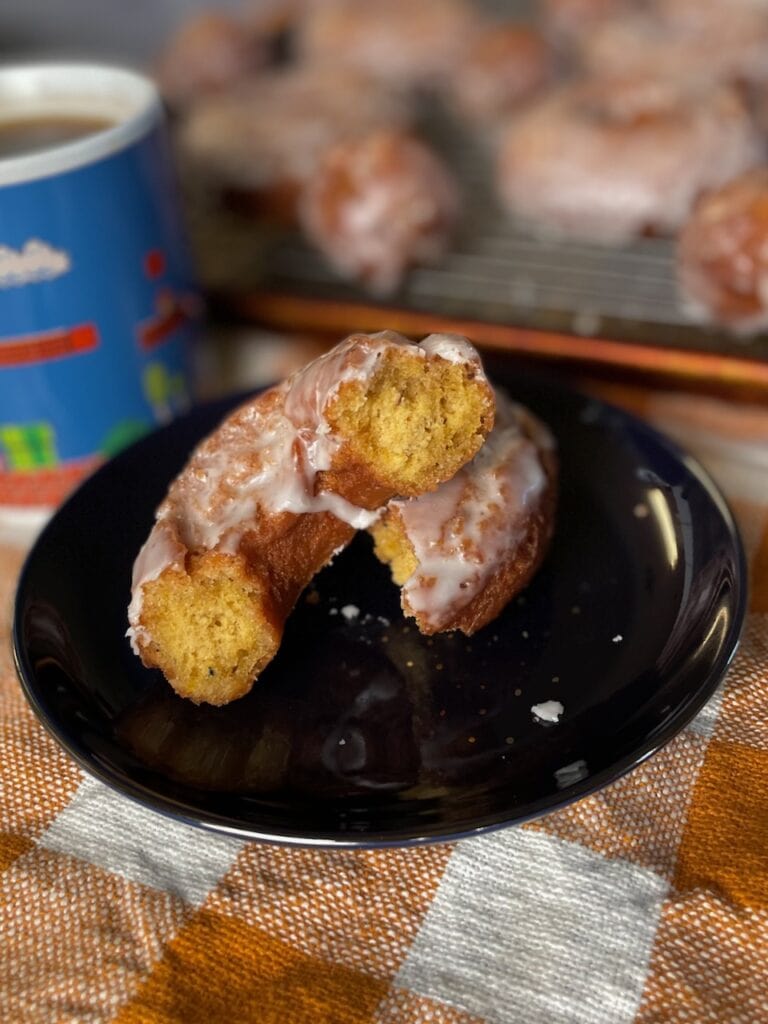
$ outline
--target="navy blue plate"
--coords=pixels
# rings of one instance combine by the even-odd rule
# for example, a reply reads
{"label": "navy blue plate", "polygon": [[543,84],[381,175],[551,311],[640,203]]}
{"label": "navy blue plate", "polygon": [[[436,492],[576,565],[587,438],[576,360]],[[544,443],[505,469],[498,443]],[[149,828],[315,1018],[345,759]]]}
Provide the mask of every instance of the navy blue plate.
{"label": "navy blue plate", "polygon": [[[369,846],[449,839],[530,819],[594,791],[621,776],[671,739],[711,696],[734,653],[745,611],[744,555],[731,513],[699,464],[632,416],[583,396],[544,384],[507,380],[501,365],[496,377],[551,425],[561,449],[561,496],[558,527],[551,552],[533,584],[496,621],[470,639],[457,634],[425,639],[400,614],[398,595],[363,534],[321,575],[289,621],[281,651],[248,696],[222,709],[194,705],[175,696],[159,673],[144,669],[124,638],[132,562],[151,525],[154,509],[193,446],[220,421],[235,400],[205,406],[138,443],[96,472],[54,516],[27,559],[17,595],[14,641],[18,672],[28,700],[53,735],[86,770],[150,808],[221,831],[287,843]],[[557,724],[543,724],[530,709],[552,699],[565,707]]]}

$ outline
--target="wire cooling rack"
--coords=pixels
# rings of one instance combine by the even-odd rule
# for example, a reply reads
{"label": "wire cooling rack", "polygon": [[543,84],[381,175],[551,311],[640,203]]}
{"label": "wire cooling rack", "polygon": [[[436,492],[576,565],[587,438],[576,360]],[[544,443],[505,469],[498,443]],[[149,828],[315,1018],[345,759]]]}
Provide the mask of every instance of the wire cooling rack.
{"label": "wire cooling rack", "polygon": [[446,159],[460,182],[464,214],[450,251],[438,265],[411,270],[400,292],[383,301],[342,280],[296,232],[259,228],[241,216],[218,209],[215,214],[195,202],[191,223],[205,282],[227,311],[286,330],[338,332],[394,326],[415,331],[453,328],[467,331],[480,343],[533,355],[623,366],[768,389],[768,334],[744,337],[696,322],[681,303],[676,284],[674,240],[660,237],[643,237],[619,249],[533,236],[506,214],[495,195],[491,149],[458,124],[443,107],[427,102],[422,112],[420,131]]}

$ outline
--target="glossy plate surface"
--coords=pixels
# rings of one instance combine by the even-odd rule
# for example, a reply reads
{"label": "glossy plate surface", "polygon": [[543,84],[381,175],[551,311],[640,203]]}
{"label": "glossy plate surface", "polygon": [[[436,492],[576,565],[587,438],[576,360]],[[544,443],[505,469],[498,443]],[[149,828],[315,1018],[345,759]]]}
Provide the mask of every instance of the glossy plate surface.
{"label": "glossy plate surface", "polygon": [[[19,585],[14,633],[17,666],[26,694],[47,728],[88,771],[147,806],[198,824],[246,836],[296,843],[374,845],[450,838],[527,819],[572,801],[616,779],[673,737],[713,693],[735,649],[745,609],[744,555],[730,513],[708,477],[695,462],[630,415],[580,395],[543,384],[506,381],[499,366],[495,378],[548,422],[559,440],[562,494],[556,536],[546,563],[526,593],[471,640],[457,634],[426,640],[401,616],[398,595],[363,534],[319,576],[290,619],[280,653],[247,697],[224,708],[198,707],[175,696],[158,672],[144,669],[124,638],[132,562],[151,525],[154,509],[195,443],[215,426],[234,401],[204,407],[135,445],[100,470],[56,514],[31,552]],[[530,708],[551,699],[565,708],[558,724],[541,724]]]}

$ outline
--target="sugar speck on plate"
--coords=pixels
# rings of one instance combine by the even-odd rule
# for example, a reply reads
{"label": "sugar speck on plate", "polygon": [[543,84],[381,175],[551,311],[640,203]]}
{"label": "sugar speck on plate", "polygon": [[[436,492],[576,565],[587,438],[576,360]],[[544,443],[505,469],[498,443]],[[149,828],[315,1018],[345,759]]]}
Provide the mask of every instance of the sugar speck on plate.
{"label": "sugar speck on plate", "polygon": [[573,784],[584,779],[588,776],[588,767],[586,761],[580,759],[560,768],[554,772],[555,781],[560,789],[564,789]]}
{"label": "sugar speck on plate", "polygon": [[338,609],[332,606],[329,610],[328,614],[332,616],[334,616],[338,615]]}
{"label": "sugar speck on plate", "polygon": [[341,738],[338,743],[339,746],[343,746],[346,745],[346,740],[343,738]]}
{"label": "sugar speck on plate", "polygon": [[521,696],[522,692],[522,689],[518,688],[517,687],[514,691],[514,696],[517,696],[515,697]]}
{"label": "sugar speck on plate", "polygon": [[560,681],[560,677],[556,675],[557,676],[553,676],[551,681],[554,683],[556,683]]}
{"label": "sugar speck on plate", "polygon": [[561,702],[553,700],[549,700],[533,706],[532,705],[531,711],[538,720],[549,723],[557,723],[565,708]]}
{"label": "sugar speck on plate", "polygon": [[526,639],[529,638],[529,634],[530,635],[528,630],[523,630],[521,636]]}
{"label": "sugar speck on plate", "polygon": [[341,613],[348,622],[357,618],[360,613],[360,609],[356,606],[352,604],[348,604],[341,608]]}
{"label": "sugar speck on plate", "polygon": [[613,644],[614,643],[619,643],[623,641],[623,636],[620,634],[616,634],[612,639]]}

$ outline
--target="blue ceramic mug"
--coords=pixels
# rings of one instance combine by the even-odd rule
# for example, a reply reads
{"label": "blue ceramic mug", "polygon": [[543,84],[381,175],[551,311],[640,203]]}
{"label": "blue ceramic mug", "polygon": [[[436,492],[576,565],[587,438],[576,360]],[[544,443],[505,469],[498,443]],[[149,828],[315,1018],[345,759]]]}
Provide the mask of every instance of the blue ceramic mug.
{"label": "blue ceramic mug", "polygon": [[86,473],[134,439],[187,407],[190,401],[189,343],[197,308],[183,234],[161,103],[153,83],[136,73],[113,67],[81,64],[41,64],[0,69],[0,520],[21,522],[43,518]]}

